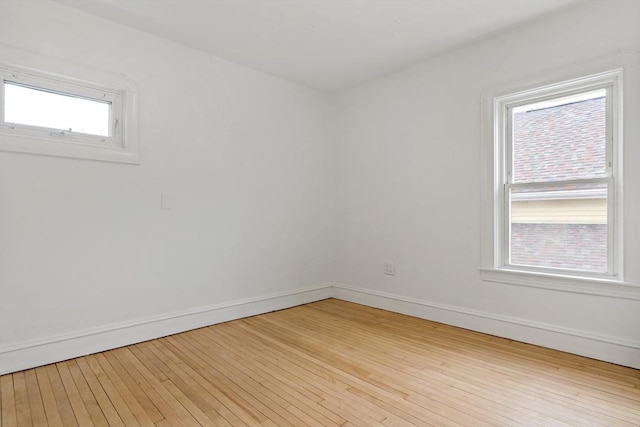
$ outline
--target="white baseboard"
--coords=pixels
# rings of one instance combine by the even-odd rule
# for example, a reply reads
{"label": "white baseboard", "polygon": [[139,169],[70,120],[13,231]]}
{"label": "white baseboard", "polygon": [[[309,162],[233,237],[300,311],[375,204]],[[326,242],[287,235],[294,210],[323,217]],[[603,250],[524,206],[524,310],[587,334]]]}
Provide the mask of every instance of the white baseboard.
{"label": "white baseboard", "polygon": [[332,293],[331,285],[322,285],[305,288],[214,305],[119,323],[36,340],[0,347],[0,375],[40,366],[140,342],[219,323],[291,307],[330,298]]}
{"label": "white baseboard", "polygon": [[582,330],[573,329],[529,320],[420,300],[367,289],[338,284],[334,284],[332,294],[334,298],[434,321],[497,336],[537,345],[630,367],[640,369],[640,343],[611,336],[605,336]]}
{"label": "white baseboard", "polygon": [[333,297],[339,299],[494,335],[640,369],[640,343],[615,337],[599,335],[586,331],[561,327],[554,325],[432,302],[361,288],[338,284],[325,284],[318,286],[294,290],[145,318],[1,347],[0,352],[0,374],[18,371],[132,344],[219,323],[287,308]]}

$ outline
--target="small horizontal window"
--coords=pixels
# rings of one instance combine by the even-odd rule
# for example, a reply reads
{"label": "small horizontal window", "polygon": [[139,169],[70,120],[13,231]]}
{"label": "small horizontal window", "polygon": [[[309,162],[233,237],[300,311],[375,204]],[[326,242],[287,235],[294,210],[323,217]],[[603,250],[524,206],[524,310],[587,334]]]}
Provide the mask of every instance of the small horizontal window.
{"label": "small horizontal window", "polygon": [[47,128],[62,132],[77,132],[85,134],[107,137],[112,136],[110,130],[110,123],[112,102],[80,97],[70,94],[52,91],[41,88],[23,85],[12,81],[4,81],[5,104],[4,109],[4,122],[8,124]]}
{"label": "small horizontal window", "polygon": [[48,57],[12,48],[5,48],[0,53],[0,107],[0,149],[7,151],[138,164],[136,109],[136,95],[129,81],[111,74],[70,64]]}

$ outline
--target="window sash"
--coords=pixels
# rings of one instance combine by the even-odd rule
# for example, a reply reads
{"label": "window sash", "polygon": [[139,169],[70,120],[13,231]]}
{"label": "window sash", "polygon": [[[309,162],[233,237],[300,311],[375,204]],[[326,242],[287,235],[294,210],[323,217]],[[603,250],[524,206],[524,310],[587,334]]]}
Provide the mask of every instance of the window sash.
{"label": "window sash", "polygon": [[[0,73],[0,128],[4,133],[20,136],[58,140],[64,142],[88,145],[95,145],[106,148],[120,149],[124,148],[121,122],[122,106],[122,93],[102,88],[81,82],[77,82],[43,75],[16,68],[1,67]],[[109,115],[109,135],[105,136],[76,132],[53,128],[9,122],[5,121],[5,83],[22,86],[28,88],[67,96],[80,98],[92,101],[111,104]]]}
{"label": "window sash", "polygon": [[[605,278],[616,276],[615,263],[615,247],[614,242],[615,224],[614,219],[615,195],[615,185],[614,178],[610,176],[606,178],[580,179],[537,183],[517,183],[513,184],[507,183],[503,184],[502,199],[502,223],[500,253],[501,267],[514,270],[544,272],[552,271],[559,274]],[[515,264],[511,264],[511,226],[512,222],[511,207],[511,190],[526,189],[532,190],[541,189],[547,189],[551,187],[563,187],[571,185],[583,185],[585,184],[602,184],[606,185],[607,221],[606,225],[607,235],[607,266],[606,273],[602,273],[586,270]]]}
{"label": "window sash", "polygon": [[[606,157],[605,161],[607,176],[612,176],[613,170],[613,140],[612,136],[613,114],[613,86],[610,84],[602,84],[600,85],[594,85],[563,93],[537,98],[531,98],[524,102],[511,103],[504,106],[504,120],[506,124],[506,131],[504,136],[505,150],[505,163],[503,167],[505,175],[502,180],[509,184],[513,184],[513,177],[514,161],[513,148],[514,144],[513,137],[513,109],[520,106],[551,100],[593,91],[599,89],[606,89],[605,106],[605,153]],[[540,181],[550,183],[555,181]]]}

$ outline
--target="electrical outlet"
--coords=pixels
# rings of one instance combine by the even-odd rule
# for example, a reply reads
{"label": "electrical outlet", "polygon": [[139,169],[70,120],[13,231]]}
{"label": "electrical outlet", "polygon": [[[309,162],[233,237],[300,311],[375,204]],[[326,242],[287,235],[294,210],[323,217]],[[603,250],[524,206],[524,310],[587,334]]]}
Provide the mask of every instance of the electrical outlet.
{"label": "electrical outlet", "polygon": [[395,265],[392,263],[384,263],[383,266],[383,271],[385,275],[395,275]]}

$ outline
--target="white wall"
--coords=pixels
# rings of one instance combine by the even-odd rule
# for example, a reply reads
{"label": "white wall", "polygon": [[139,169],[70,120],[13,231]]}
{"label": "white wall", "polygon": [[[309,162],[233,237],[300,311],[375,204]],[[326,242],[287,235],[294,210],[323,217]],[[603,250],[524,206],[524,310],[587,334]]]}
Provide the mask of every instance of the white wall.
{"label": "white wall", "polygon": [[[332,295],[562,349],[607,359],[606,350],[620,351],[608,360],[639,366],[640,320],[639,301],[505,285],[480,281],[480,98],[487,88],[617,50],[640,48],[639,3],[610,2],[586,4],[359,87],[334,100],[316,92],[50,2],[0,2],[0,42],[131,77],[139,86],[141,165],[137,166],[0,152],[0,346],[0,370],[4,372],[154,336],[243,315],[309,299]],[[637,125],[632,138],[628,167],[639,165]],[[396,262],[397,276],[382,275],[382,262]],[[326,293],[296,291],[337,281]],[[160,210],[160,194],[170,195],[173,210]],[[637,191],[628,199],[632,215],[640,206]],[[629,269],[628,281],[639,282],[637,261]],[[637,217],[628,214],[629,230],[638,234]],[[218,315],[208,315],[201,307],[228,310]],[[274,303],[258,303],[264,295],[277,297]],[[295,299],[277,299],[290,294],[306,296]]]}
{"label": "white wall", "polygon": [[[125,74],[138,85],[140,136],[140,166],[0,152],[0,343],[5,349],[78,332],[233,301],[321,285],[331,279],[332,186],[331,181],[332,148],[328,141],[330,100],[326,95],[54,3],[29,1],[0,3],[0,42],[119,74]],[[168,194],[174,207],[171,211],[160,210],[160,194]]]}
{"label": "white wall", "polygon": [[[640,2],[608,1],[589,3],[458,50],[342,94],[338,101],[338,139],[336,145],[336,221],[335,278],[340,283],[368,291],[353,300],[400,310],[472,328],[640,367],[640,305],[637,300],[588,295],[480,281],[481,251],[481,97],[492,87],[515,82],[544,72],[625,49],[640,50]],[[627,179],[625,238],[635,246],[627,245],[626,282],[640,284],[638,265],[639,170],[640,154],[637,117],[627,117],[626,165]],[[383,276],[382,263],[395,262],[397,276]],[[572,340],[581,341],[586,337],[611,346],[583,342],[566,344]],[[550,343],[552,333],[538,338],[539,332],[558,332]],[[611,350],[620,354],[604,354]]]}

